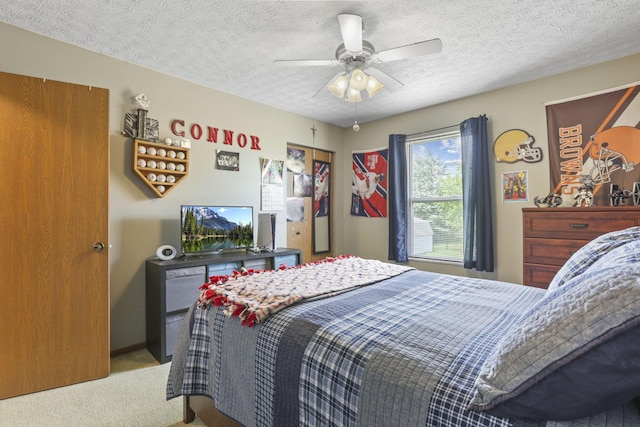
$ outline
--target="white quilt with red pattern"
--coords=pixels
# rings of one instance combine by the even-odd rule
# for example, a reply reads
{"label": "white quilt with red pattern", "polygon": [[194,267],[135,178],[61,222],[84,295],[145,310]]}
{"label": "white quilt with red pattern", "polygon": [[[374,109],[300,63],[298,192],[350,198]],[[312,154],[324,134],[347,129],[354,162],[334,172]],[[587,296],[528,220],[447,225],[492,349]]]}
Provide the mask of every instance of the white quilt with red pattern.
{"label": "white quilt with red pattern", "polygon": [[236,271],[231,276],[211,276],[209,282],[201,286],[199,301],[201,307],[210,304],[226,307],[224,311],[228,317],[235,316],[240,318],[243,325],[251,326],[262,321],[270,315],[291,305],[307,299],[329,296],[378,282],[414,269],[411,267],[386,263],[375,260],[365,259],[350,255],[344,255],[288,268],[282,267],[276,270],[250,270]]}

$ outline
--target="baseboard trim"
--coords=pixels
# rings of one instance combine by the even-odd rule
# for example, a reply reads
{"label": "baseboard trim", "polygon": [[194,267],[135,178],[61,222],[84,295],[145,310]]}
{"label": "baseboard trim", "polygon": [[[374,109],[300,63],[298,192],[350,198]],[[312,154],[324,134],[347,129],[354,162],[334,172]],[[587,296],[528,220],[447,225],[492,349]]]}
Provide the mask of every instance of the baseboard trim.
{"label": "baseboard trim", "polygon": [[146,342],[141,342],[143,343],[140,343],[114,350],[110,352],[110,357],[120,356],[120,355],[140,350],[146,348]]}

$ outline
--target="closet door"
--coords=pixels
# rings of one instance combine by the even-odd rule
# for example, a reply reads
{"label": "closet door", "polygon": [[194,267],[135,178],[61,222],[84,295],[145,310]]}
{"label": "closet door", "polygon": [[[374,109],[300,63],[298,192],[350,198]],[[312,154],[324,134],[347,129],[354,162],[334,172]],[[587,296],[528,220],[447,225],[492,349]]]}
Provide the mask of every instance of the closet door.
{"label": "closet door", "polygon": [[0,198],[3,202],[0,211],[0,258],[2,279],[0,287],[0,399],[109,376],[109,291],[108,240],[108,177],[109,173],[108,90],[4,73],[0,73]]}
{"label": "closet door", "polygon": [[[296,165],[295,171],[287,170],[289,183],[288,198],[294,198],[288,200],[287,243],[287,247],[302,250],[302,262],[306,263],[332,256],[331,246],[332,240],[333,200],[333,161],[334,153],[327,151],[292,144],[288,144],[288,158],[296,157],[298,161],[292,163]],[[325,186],[323,194],[328,198],[323,202],[323,206],[328,206],[328,213],[320,217],[323,227],[319,230],[314,215],[318,205],[316,202],[317,182],[319,178]],[[304,197],[297,194],[297,187],[302,181],[300,174],[306,174],[312,185],[311,192]],[[316,176],[316,161],[327,163],[323,174]],[[318,245],[318,241],[322,241],[322,245]],[[320,237],[316,233],[323,233]]]}

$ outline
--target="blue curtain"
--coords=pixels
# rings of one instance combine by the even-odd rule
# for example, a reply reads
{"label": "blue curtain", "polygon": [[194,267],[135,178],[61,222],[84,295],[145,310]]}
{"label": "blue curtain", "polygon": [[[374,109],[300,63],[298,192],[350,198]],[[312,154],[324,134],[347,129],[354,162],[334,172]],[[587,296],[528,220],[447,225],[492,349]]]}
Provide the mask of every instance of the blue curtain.
{"label": "blue curtain", "polygon": [[494,256],[492,223],[491,192],[489,161],[489,151],[487,133],[487,118],[485,114],[475,118],[471,118],[461,123],[463,179],[463,211],[464,251],[463,264],[464,268],[490,272],[494,272]]}
{"label": "blue curtain", "polygon": [[389,217],[389,246],[388,259],[400,262],[408,262],[407,247],[407,188],[406,135],[393,134],[389,136],[389,148],[388,159],[389,175],[388,179]]}

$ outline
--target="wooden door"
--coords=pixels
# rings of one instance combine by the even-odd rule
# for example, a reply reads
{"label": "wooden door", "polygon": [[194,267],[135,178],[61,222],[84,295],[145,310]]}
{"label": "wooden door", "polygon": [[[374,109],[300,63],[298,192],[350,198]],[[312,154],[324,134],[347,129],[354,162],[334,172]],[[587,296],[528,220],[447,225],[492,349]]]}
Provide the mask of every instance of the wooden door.
{"label": "wooden door", "polygon": [[[300,221],[287,221],[287,247],[302,250],[302,263],[306,263],[317,260],[323,259],[333,255],[331,251],[319,253],[314,253],[313,226],[313,216],[314,196],[312,192],[311,197],[302,197],[297,199],[302,202],[303,208],[303,219]],[[314,160],[320,160],[332,164],[333,162],[333,153],[326,151],[292,144],[288,144],[288,148],[303,153],[304,159],[304,169],[303,173],[311,176],[312,184],[314,179]],[[333,181],[331,178],[329,195],[330,201],[329,224],[333,224]],[[294,172],[288,171],[288,177],[289,182],[294,182]],[[290,193],[294,191],[294,186],[290,185],[289,189]],[[288,197],[293,197],[295,194],[288,194]],[[329,232],[331,235],[332,229],[331,225]],[[332,167],[329,172],[332,174]]]}
{"label": "wooden door", "polygon": [[0,272],[0,399],[109,376],[108,178],[109,170],[108,90],[4,73],[0,73],[0,223]]}

